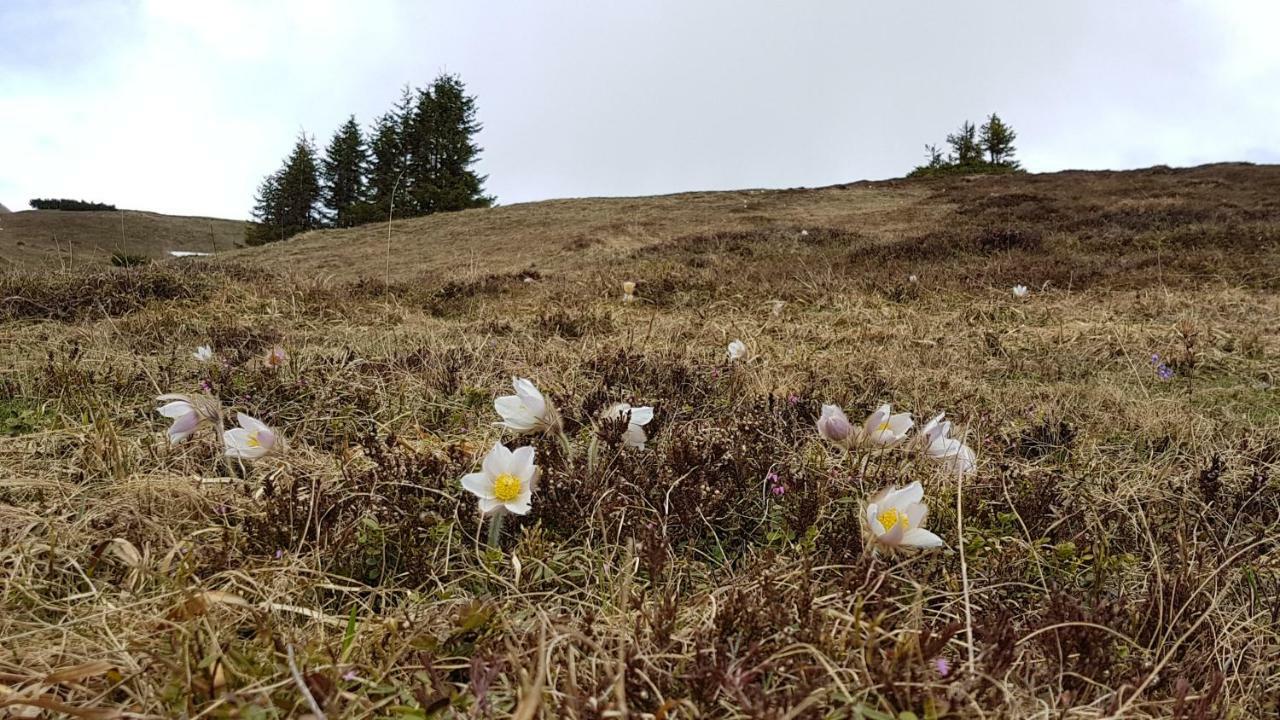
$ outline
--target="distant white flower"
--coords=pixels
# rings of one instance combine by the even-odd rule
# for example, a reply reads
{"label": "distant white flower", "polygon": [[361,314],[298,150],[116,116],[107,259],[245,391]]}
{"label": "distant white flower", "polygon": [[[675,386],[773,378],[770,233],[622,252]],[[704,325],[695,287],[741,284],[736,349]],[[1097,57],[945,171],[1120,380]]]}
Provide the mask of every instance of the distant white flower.
{"label": "distant white flower", "polygon": [[512,381],[516,394],[495,398],[494,407],[503,420],[496,424],[521,433],[533,433],[559,429],[559,417],[554,407],[530,380],[513,376]]}
{"label": "distant white flower", "polygon": [[166,403],[157,409],[161,415],[174,421],[167,431],[168,440],[175,444],[184,441],[203,425],[216,419],[220,413],[218,405],[212,398],[205,396],[191,396],[183,394],[165,394],[156,398],[157,402]]}
{"label": "distant white flower", "polygon": [[747,346],[741,341],[736,339],[728,344],[727,351],[727,357],[729,361],[736,361],[744,357],[747,352]]}
{"label": "distant white flower", "polygon": [[771,311],[774,316],[780,316],[785,306],[785,302],[782,300],[774,300],[772,303],[772,309]]}
{"label": "distant white flower", "polygon": [[224,431],[223,438],[225,449],[225,454],[229,457],[245,460],[256,460],[274,451],[278,441],[278,435],[270,427],[258,420],[244,413],[237,413],[237,420],[240,427]]}
{"label": "distant white flower", "polygon": [[809,233],[807,229],[802,229],[799,234],[803,237],[808,237]]}
{"label": "distant white flower", "polygon": [[616,420],[626,415],[628,416],[628,425],[622,436],[625,446],[644,449],[647,438],[643,427],[651,421],[654,413],[652,407],[633,407],[625,403],[616,403],[605,410],[601,415],[602,419],[609,420]]}
{"label": "distant white flower", "polygon": [[626,281],[622,283],[624,295],[623,293],[623,302],[632,302],[635,300],[634,293],[636,285],[635,282],[630,281]]}
{"label": "distant white flower", "polygon": [[1012,291],[1014,296],[1017,298],[1023,298],[1027,296],[1029,292],[1028,288],[1023,285],[1019,284],[1014,286]]}
{"label": "distant white flower", "polygon": [[198,346],[193,355],[199,362],[208,362],[213,359],[213,351],[209,345]]}
{"label": "distant white flower", "polygon": [[944,414],[940,412],[920,429],[919,444],[928,458],[941,464],[946,471],[959,474],[968,474],[976,470],[976,454],[960,440],[949,437],[952,423],[943,420]]}
{"label": "distant white flower", "polygon": [[897,444],[903,440],[914,424],[910,413],[892,414],[890,404],[884,404],[869,416],[860,430],[858,438],[860,444],[883,448],[890,447]]}
{"label": "distant white flower", "polygon": [[930,548],[943,545],[942,539],[922,527],[929,510],[923,503],[923,489],[918,480],[899,490],[891,486],[873,496],[868,503],[866,511],[867,522],[875,541],[880,544],[892,547],[907,547]]}
{"label": "distant white flower", "polygon": [[819,435],[825,440],[840,446],[847,446],[854,435],[854,429],[843,410],[838,405],[822,405],[821,414],[816,423]]}
{"label": "distant white flower", "polygon": [[910,274],[908,280],[911,284],[916,284],[918,283],[918,279],[917,275],[913,274]]}
{"label": "distant white flower", "polygon": [[521,447],[513,452],[500,443],[496,443],[482,462],[482,471],[465,475],[460,481],[464,488],[479,498],[479,506],[482,513],[489,514],[502,510],[521,515],[528,513],[531,507],[531,497],[538,471],[534,463],[534,448],[530,446]]}
{"label": "distant white flower", "polygon": [[277,368],[283,366],[289,357],[283,347],[279,346],[275,346],[269,351],[264,360],[264,364],[270,368]]}

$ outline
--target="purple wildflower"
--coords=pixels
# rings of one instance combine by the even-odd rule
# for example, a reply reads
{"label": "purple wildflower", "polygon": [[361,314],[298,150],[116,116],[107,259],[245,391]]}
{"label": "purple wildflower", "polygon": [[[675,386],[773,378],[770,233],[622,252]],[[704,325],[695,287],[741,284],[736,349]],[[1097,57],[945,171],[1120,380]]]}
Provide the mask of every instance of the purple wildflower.
{"label": "purple wildflower", "polygon": [[946,677],[950,674],[951,667],[950,663],[945,657],[938,657],[934,662],[934,667],[941,677]]}

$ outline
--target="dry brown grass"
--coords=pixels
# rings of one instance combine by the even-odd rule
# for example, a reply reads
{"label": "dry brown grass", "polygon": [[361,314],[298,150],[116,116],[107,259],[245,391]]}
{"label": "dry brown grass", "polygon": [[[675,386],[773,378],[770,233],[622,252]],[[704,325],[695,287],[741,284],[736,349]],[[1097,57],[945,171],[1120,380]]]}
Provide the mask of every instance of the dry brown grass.
{"label": "dry brown grass", "polygon": [[168,258],[168,250],[178,250],[219,253],[231,250],[241,244],[244,236],[244,223],[240,221],[200,217],[187,217],[129,210],[104,212],[42,211],[33,210],[0,215],[0,271],[10,270],[93,269],[109,265],[113,252],[154,259]]}
{"label": "dry brown grass", "polygon": [[[283,717],[307,714],[309,693],[328,717],[540,717],[963,718],[1276,717],[1280,641],[1278,338],[1276,169],[1223,166],[1181,171],[987,178],[785,192],[561,202],[407,221],[398,227],[391,287],[381,284],[385,250],[375,228],[320,235],[245,253],[254,266],[178,265],[89,276],[5,278],[0,373],[0,609],[0,705],[37,702],[87,715]],[[457,484],[499,434],[490,402],[514,373],[533,378],[560,406],[579,456],[571,465],[550,441],[534,440],[545,474],[530,517],[508,524],[502,552],[486,550],[473,502]],[[883,400],[923,417],[943,408],[965,428],[981,467],[962,487],[911,455],[858,472],[816,438],[812,423],[823,401],[864,413]],[[152,396],[198,389],[202,381],[231,406],[280,427],[290,447],[241,475],[222,466],[210,435],[167,448]],[[902,556],[868,551],[859,517],[865,488],[921,479],[944,550]],[[583,461],[595,413],[615,399],[657,408],[645,452],[603,444],[593,468]],[[747,363],[726,365],[723,346],[737,336],[752,349]],[[278,342],[292,355],[284,369],[266,370],[259,358]],[[201,367],[189,352],[209,341],[221,362]],[[637,281],[640,303],[619,302],[625,279]],[[789,488],[781,499],[764,491],[771,471]],[[1154,352],[1176,372],[1164,382],[1149,362]],[[1012,283],[1032,285],[1031,298],[1014,301]]]}

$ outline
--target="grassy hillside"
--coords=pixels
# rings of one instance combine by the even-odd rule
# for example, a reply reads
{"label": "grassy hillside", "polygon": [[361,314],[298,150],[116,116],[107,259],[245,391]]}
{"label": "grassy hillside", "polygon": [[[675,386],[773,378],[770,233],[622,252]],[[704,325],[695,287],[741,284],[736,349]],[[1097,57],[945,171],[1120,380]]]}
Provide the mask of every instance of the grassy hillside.
{"label": "grassy hillside", "polygon": [[0,215],[0,271],[17,268],[45,269],[54,268],[100,267],[109,264],[112,253],[118,252],[158,259],[167,257],[170,250],[209,252],[226,252],[243,240],[244,223],[239,221],[200,217],[175,216],[129,210],[114,212],[84,212],[33,210]]}
{"label": "grassy hillside", "polygon": [[[313,700],[328,717],[767,718],[1255,718],[1280,712],[1280,535],[1280,168],[1227,165],[1188,169],[875,183],[811,190],[561,201],[405,221],[395,226],[388,284],[384,227],[322,233],[217,259],[93,273],[14,273],[0,277],[0,704],[33,701],[90,716],[300,717]],[[958,477],[911,442],[884,452],[834,447],[814,426],[827,403],[840,404],[856,425],[882,402],[923,422],[942,410],[977,458],[976,473]],[[212,427],[171,447],[154,398],[164,392],[211,393],[234,425],[237,410],[267,421],[284,439],[276,453],[249,463],[226,462]],[[462,482],[496,442],[533,446],[541,474],[527,515],[508,517],[495,549]],[[909,519],[943,539],[934,550],[894,550],[874,542],[865,504],[879,489],[920,481],[929,516]],[[530,378],[559,410],[565,436],[521,436],[495,426],[494,397],[511,393],[511,375]],[[618,400],[655,409],[644,449],[627,447],[601,412]],[[289,354],[280,368],[263,361],[277,345]],[[725,346],[743,340],[747,355],[730,362]],[[622,282],[637,282],[636,302],[622,302]],[[215,350],[210,363],[190,356],[203,343]]]}

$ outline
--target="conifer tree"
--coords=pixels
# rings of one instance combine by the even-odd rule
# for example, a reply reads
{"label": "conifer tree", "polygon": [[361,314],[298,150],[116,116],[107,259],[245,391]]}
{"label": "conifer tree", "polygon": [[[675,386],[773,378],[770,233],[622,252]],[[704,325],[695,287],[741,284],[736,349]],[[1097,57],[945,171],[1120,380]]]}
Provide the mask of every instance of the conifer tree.
{"label": "conifer tree", "polygon": [[416,94],[412,112],[404,118],[402,135],[406,159],[406,206],[411,207],[414,214],[428,214],[436,211],[434,189],[438,163],[439,127],[436,104],[430,89],[418,89]]}
{"label": "conifer tree", "polygon": [[276,240],[282,239],[279,211],[279,171],[267,175],[259,185],[251,212],[252,221],[245,226],[245,242],[250,245],[259,245]]}
{"label": "conifer tree", "polygon": [[1013,142],[1016,138],[1016,132],[999,118],[997,114],[993,112],[982,126],[980,132],[980,144],[987,154],[990,164],[1012,167],[1017,167],[1019,163],[1013,157],[1015,150]]}
{"label": "conifer tree", "polygon": [[320,211],[321,189],[314,146],[305,133],[300,135],[293,150],[280,171],[267,178],[260,187],[254,215],[262,226],[260,236],[263,242],[290,238],[296,234],[321,227]]}
{"label": "conifer tree", "polygon": [[369,147],[370,161],[367,183],[368,203],[373,213],[380,217],[385,217],[390,208],[393,191],[403,198],[403,193],[396,190],[397,182],[401,180],[401,174],[404,169],[404,156],[401,149],[400,126],[397,116],[390,112],[379,117],[372,131]]}
{"label": "conifer tree", "polygon": [[982,163],[982,148],[977,139],[977,130],[973,123],[966,120],[956,134],[949,134],[946,139],[947,144],[951,146],[952,150],[950,158],[954,164],[962,166],[976,165]]}
{"label": "conifer tree", "polygon": [[483,128],[476,118],[475,98],[466,94],[462,81],[455,75],[441,75],[433,82],[429,91],[420,93],[420,113],[414,117],[429,139],[414,146],[414,151],[423,156],[413,158],[411,164],[420,174],[415,175],[415,193],[420,211],[441,212],[491,206],[493,198],[484,194],[482,185],[487,177],[476,174],[472,169],[482,150],[474,141],[474,136]]}
{"label": "conifer tree", "polygon": [[365,220],[361,207],[366,195],[365,177],[369,161],[368,152],[359,126],[353,115],[336,132],[327,148],[321,164],[321,175],[323,182],[323,202],[325,209],[325,220],[334,227],[349,227]]}

